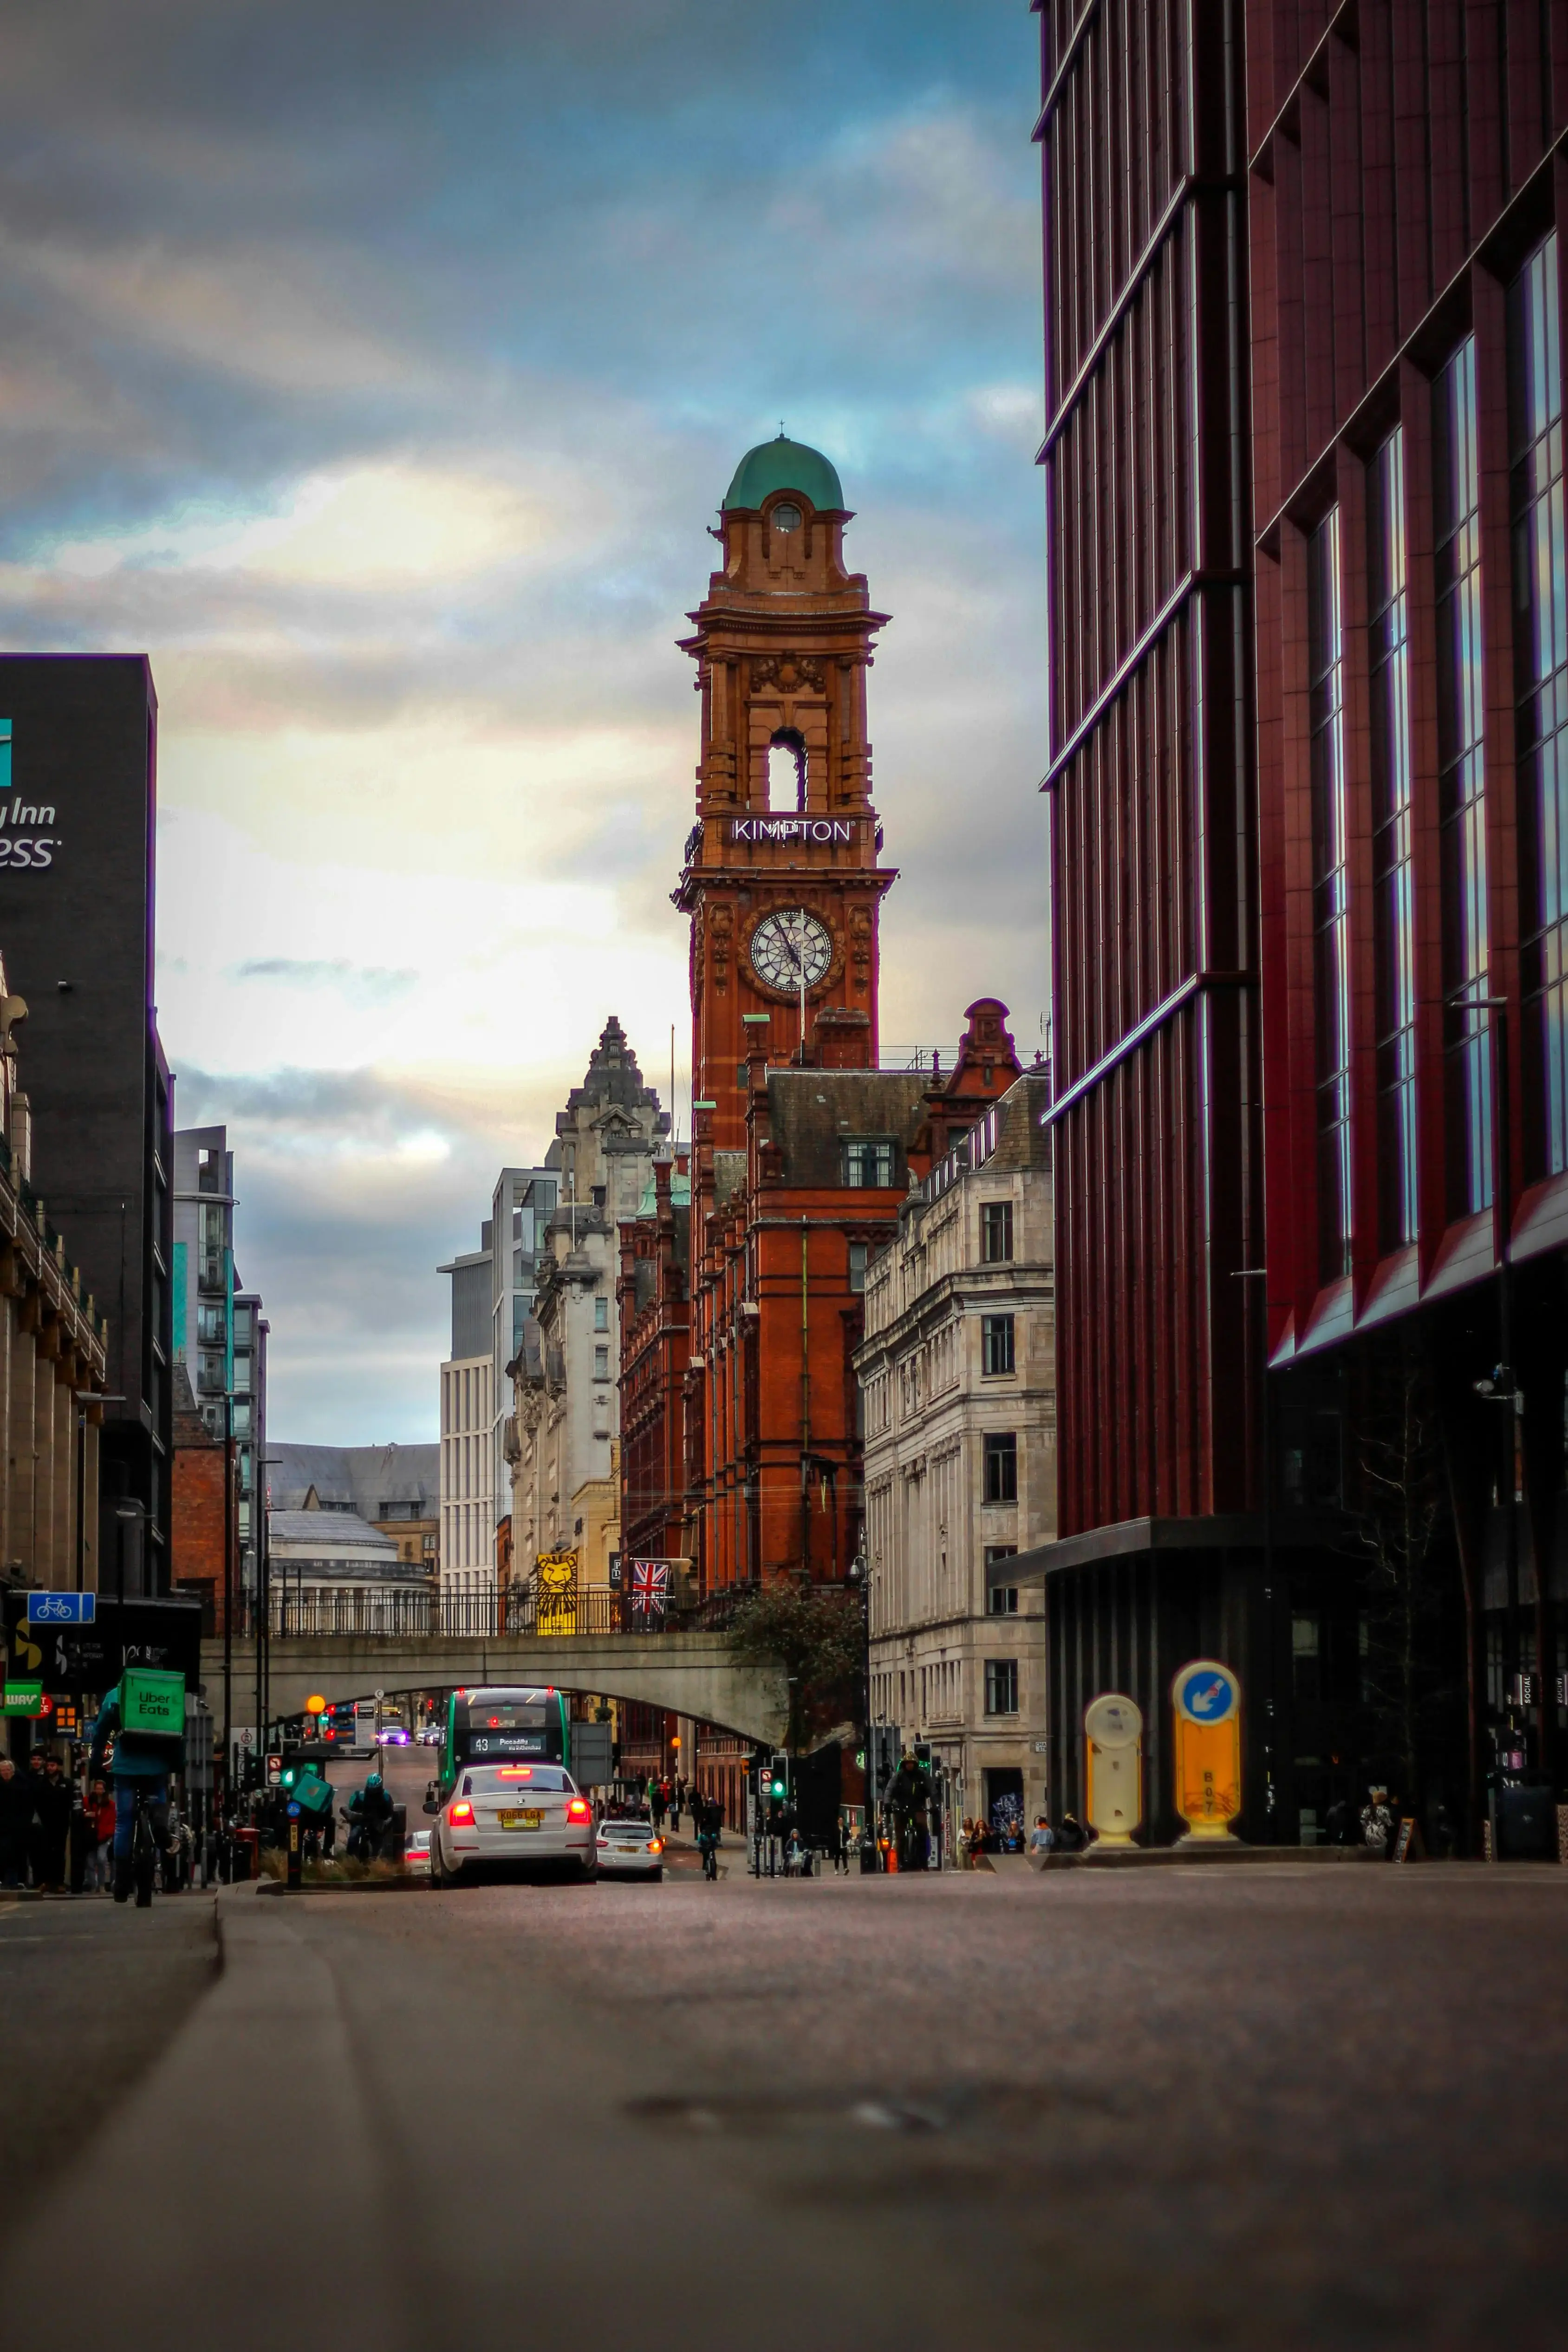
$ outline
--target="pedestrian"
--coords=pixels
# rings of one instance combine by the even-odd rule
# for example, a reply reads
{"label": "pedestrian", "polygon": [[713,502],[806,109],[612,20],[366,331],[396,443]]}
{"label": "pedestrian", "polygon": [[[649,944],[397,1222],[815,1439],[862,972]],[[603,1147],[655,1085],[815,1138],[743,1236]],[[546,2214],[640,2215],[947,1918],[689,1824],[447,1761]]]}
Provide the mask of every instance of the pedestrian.
{"label": "pedestrian", "polygon": [[678,1778],[670,1786],[670,1828],[673,1834],[679,1834],[682,1807],[682,1784]]}
{"label": "pedestrian", "polygon": [[651,1781],[649,1799],[651,1817],[655,1832],[662,1832],[665,1813],[665,1791],[663,1784]]}
{"label": "pedestrian", "polygon": [[32,1799],[26,1780],[17,1773],[14,1760],[8,1754],[0,1756],[0,1886],[15,1889],[22,1885],[26,1856],[27,1830],[32,1815]]}
{"label": "pedestrian", "polygon": [[1029,1838],[1028,1850],[1031,1859],[1043,1856],[1051,1851],[1055,1843],[1055,1837],[1046,1814],[1040,1813]]}
{"label": "pedestrian", "polygon": [[1381,1857],[1386,1857],[1394,1832],[1394,1815],[1387,1801],[1388,1792],[1385,1786],[1375,1784],[1369,1787],[1367,1804],[1361,1809],[1360,1822],[1363,1842],[1368,1850]]}
{"label": "pedestrian", "polygon": [[1069,1853],[1082,1852],[1087,1844],[1087,1834],[1074,1814],[1070,1811],[1064,1814],[1060,1831],[1056,1834],[1056,1844],[1059,1850]]}
{"label": "pedestrian", "polygon": [[59,1757],[51,1750],[44,1757],[42,1769],[32,1790],[33,1816],[29,1833],[29,1853],[35,1885],[46,1893],[66,1893],[67,1852],[74,1800],[72,1786],[64,1777]]}

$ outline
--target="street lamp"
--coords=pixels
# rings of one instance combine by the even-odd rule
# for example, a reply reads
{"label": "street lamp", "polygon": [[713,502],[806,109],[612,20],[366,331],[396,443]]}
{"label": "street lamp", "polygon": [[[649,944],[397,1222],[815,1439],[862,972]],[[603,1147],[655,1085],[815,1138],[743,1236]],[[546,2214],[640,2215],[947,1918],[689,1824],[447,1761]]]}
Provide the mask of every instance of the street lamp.
{"label": "street lamp", "polygon": [[846,1570],[846,1582],[858,1591],[862,1606],[862,1688],[861,1726],[862,1744],[862,1828],[859,1865],[863,1875],[875,1872],[876,1863],[874,1823],[870,1612],[871,1575],[863,1538]]}

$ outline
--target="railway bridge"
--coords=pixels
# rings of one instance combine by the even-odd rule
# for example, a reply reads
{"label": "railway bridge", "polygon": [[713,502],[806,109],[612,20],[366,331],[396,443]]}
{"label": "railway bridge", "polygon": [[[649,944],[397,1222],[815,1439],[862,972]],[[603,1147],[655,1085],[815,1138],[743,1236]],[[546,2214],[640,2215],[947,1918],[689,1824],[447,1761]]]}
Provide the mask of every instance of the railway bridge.
{"label": "railway bridge", "polygon": [[[788,1714],[788,1685],[782,1667],[738,1662],[722,1631],[591,1632],[543,1635],[533,1630],[458,1633],[431,1630],[311,1630],[308,1624],[299,1630],[275,1630],[267,1641],[267,1715],[274,1721],[299,1715],[312,1696],[333,1703],[394,1694],[487,1685],[547,1685],[669,1709],[770,1747],[782,1742]],[[256,1689],[256,1643],[253,1635],[235,1636],[230,1656],[235,1721],[248,1721],[246,1696]],[[203,1675],[210,1698],[223,1687],[224,1643],[219,1638],[203,1643]]]}

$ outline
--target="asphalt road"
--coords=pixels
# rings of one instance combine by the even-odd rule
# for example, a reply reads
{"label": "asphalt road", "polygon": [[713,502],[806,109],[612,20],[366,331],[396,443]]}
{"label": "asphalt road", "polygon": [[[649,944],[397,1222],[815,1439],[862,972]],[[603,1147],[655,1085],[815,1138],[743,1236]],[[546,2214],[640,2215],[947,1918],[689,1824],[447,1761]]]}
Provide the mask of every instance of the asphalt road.
{"label": "asphalt road", "polygon": [[[1560,2347],[1568,2300],[1566,1873],[1545,1868],[1295,1866],[760,1884],[744,1878],[730,1847],[731,1876],[709,1888],[684,1867],[660,1886],[511,1885],[291,1898],[237,1889],[219,1898],[224,1971],[27,2223],[25,2262],[6,2261],[7,2316],[18,2332],[60,2315],[127,2347],[165,2346],[174,2323],[242,2352],[288,2331],[351,2326],[382,2352],[499,2336],[705,2352],[968,2346],[1124,2347]],[[124,2229],[113,2186],[137,2166],[158,2189]],[[30,1906],[28,1932],[68,1934],[69,1906]]]}

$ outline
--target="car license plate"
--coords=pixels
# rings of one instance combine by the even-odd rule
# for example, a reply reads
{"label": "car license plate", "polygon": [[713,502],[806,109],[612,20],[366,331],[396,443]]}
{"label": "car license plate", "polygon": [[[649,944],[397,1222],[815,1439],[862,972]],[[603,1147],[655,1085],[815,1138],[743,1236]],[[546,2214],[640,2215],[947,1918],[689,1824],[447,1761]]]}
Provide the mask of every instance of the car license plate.
{"label": "car license plate", "polygon": [[504,1830],[538,1830],[543,1826],[544,1815],[541,1809],[511,1809],[500,1811],[497,1816],[499,1824]]}

